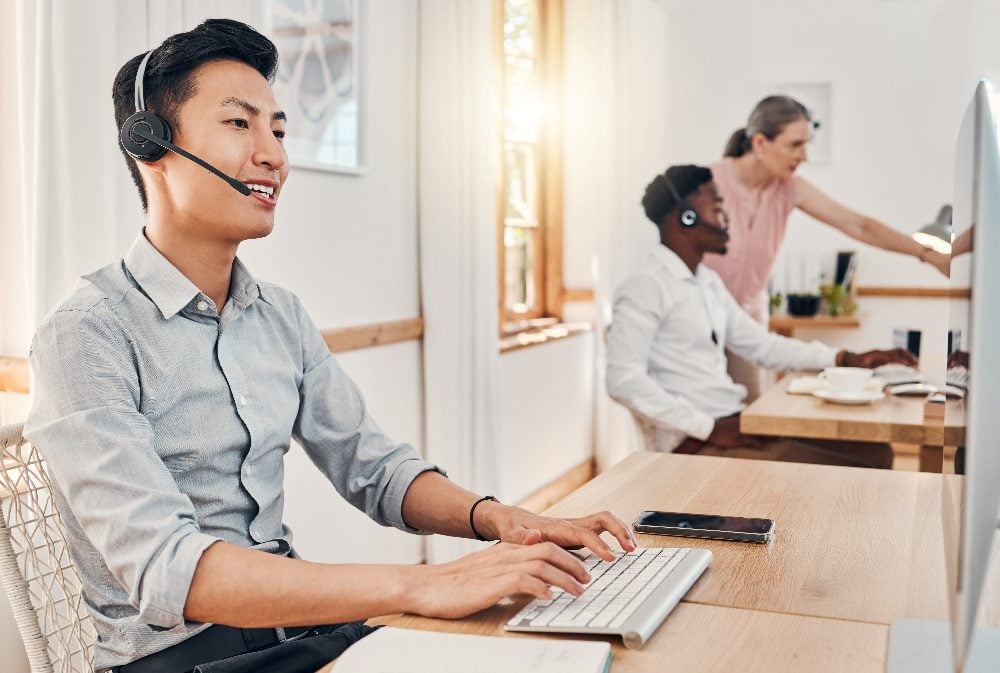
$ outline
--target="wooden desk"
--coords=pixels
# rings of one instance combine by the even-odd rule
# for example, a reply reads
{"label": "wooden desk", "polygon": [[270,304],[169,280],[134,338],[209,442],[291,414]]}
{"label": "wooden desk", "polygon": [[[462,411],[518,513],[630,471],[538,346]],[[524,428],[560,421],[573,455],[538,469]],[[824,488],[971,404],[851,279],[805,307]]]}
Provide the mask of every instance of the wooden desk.
{"label": "wooden desk", "polygon": [[[503,631],[503,624],[515,614],[524,601],[497,606],[460,621],[439,620],[408,616],[401,616],[375,621],[403,628],[515,638],[553,637],[586,640],[603,640],[611,643],[613,652],[612,673],[884,673],[889,626],[720,607],[683,602],[674,609],[641,650],[628,650],[622,646],[620,638],[563,634],[546,636]],[[321,669],[320,673],[336,673],[336,661]]]}
{"label": "wooden desk", "polygon": [[[948,605],[941,528],[942,479],[957,480],[955,476],[641,452],[632,455],[555,505],[548,514],[574,516],[606,508],[628,523],[643,509],[655,509],[770,517],[776,521],[776,540],[768,545],[638,535],[639,544],[650,546],[686,546],[711,548],[715,556],[711,566],[641,651],[624,650],[617,638],[610,639],[614,652],[613,673],[648,671],[862,672],[884,673],[889,624],[899,618],[947,619]],[[511,637],[547,637],[503,632],[502,624],[524,604],[524,599],[508,602],[458,622],[405,616],[386,620],[394,626]],[[983,621],[1000,627],[1000,541],[994,547],[992,571],[984,590]]]}
{"label": "wooden desk", "polygon": [[796,376],[792,375],[782,379],[750,405],[741,415],[740,429],[744,434],[855,441],[896,442],[921,445],[921,470],[941,472],[944,446],[960,446],[964,444],[964,401],[951,401],[945,403],[944,421],[925,421],[924,399],[919,397],[899,397],[886,394],[885,398],[869,405],[851,406],[827,403],[810,395],[788,394],[787,389]]}

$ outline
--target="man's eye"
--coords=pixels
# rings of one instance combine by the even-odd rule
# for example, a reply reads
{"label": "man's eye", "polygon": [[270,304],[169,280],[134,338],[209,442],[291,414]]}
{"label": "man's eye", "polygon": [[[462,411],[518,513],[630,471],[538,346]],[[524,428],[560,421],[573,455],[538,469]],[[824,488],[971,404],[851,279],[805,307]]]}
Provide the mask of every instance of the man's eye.
{"label": "man's eye", "polygon": [[273,133],[276,138],[280,140],[285,138],[286,132],[283,130],[274,130]]}
{"label": "man's eye", "polygon": [[247,120],[243,119],[232,119],[227,121],[227,123],[232,125],[238,128],[245,129],[249,127]]}

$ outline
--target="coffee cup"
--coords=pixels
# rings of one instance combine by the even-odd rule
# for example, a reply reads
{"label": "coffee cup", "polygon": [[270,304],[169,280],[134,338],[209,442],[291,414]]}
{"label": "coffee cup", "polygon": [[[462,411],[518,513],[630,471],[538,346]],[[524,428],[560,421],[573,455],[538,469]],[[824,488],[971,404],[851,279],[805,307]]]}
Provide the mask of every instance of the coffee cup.
{"label": "coffee cup", "polygon": [[829,383],[832,392],[844,394],[861,393],[873,374],[871,369],[855,367],[827,367],[820,376]]}

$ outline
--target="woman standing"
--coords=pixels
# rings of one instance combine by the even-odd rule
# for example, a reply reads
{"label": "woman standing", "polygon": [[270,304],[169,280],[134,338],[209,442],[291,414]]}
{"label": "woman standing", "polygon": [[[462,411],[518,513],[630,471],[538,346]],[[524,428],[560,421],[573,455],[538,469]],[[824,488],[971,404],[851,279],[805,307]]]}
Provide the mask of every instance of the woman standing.
{"label": "woman standing", "polygon": [[[751,114],[746,127],[736,131],[727,143],[723,159],[710,167],[730,223],[731,237],[727,255],[708,255],[703,262],[718,272],[730,291],[745,310],[759,322],[766,324],[768,312],[767,284],[786,229],[788,216],[795,208],[859,241],[887,250],[910,255],[948,275],[949,257],[924,246],[902,233],[873,218],[858,213],[836,201],[794,172],[807,157],[807,147],[814,124],[807,109],[799,102],[787,96],[769,96],[758,103]],[[748,402],[760,395],[759,368],[729,353],[729,372],[733,379],[748,387]]]}

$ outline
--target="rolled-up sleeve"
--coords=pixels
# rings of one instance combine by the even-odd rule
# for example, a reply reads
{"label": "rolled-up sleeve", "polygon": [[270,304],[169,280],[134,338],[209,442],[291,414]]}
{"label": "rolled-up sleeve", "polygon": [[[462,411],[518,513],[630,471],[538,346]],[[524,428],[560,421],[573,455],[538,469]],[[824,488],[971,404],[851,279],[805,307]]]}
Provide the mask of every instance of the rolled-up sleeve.
{"label": "rolled-up sleeve", "polygon": [[297,306],[298,318],[303,346],[304,371],[299,390],[300,406],[293,433],[312,461],[346,500],[379,524],[417,533],[422,532],[408,526],[403,519],[401,503],[412,481],[423,472],[434,471],[445,474],[440,468],[424,460],[410,444],[394,442],[381,430],[368,411],[360,391],[331,354],[322,337],[301,306]]}
{"label": "rolled-up sleeve", "polygon": [[36,390],[33,406],[25,427],[25,436],[39,449],[70,511],[64,513],[68,525],[78,525],[102,557],[110,572],[128,594],[130,603],[138,610],[138,621],[160,628],[180,632],[185,629],[184,608],[194,572],[203,551],[219,539],[200,532],[191,500],[182,493],[165,465],[152,447],[152,430],[140,409],[140,384],[127,335],[118,327],[84,311],[62,311],[51,316],[36,332],[30,358]]}

